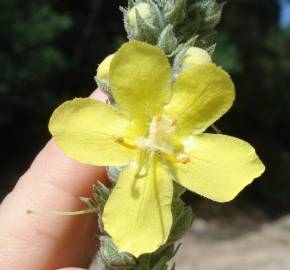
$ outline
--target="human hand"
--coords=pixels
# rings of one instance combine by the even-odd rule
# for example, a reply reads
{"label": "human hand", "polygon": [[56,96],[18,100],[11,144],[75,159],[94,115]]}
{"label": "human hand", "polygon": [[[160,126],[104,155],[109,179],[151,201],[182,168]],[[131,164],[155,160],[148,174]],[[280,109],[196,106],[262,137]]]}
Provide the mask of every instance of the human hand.
{"label": "human hand", "polygon": [[[52,139],[38,155],[28,170],[19,180],[13,191],[6,197],[0,206],[0,270],[53,270],[68,266],[81,267],[86,267],[94,254],[97,244],[97,217],[93,214],[81,216],[65,217],[59,216],[55,217],[33,216],[27,214],[27,209],[31,209],[47,211],[55,210],[68,211],[76,211],[85,207],[78,197],[90,197],[92,185],[98,180],[106,182],[106,174],[103,168],[81,164],[68,158],[57,146]],[[99,91],[95,91],[91,97],[105,102],[108,98]],[[66,270],[76,270],[81,268],[66,268]]]}

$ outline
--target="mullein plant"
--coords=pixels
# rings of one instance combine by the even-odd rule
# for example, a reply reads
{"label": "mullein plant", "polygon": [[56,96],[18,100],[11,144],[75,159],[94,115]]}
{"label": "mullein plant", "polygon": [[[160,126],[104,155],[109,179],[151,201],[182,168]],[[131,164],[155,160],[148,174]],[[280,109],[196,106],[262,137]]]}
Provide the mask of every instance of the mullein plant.
{"label": "mullein plant", "polygon": [[99,66],[95,79],[100,89],[107,93],[111,104],[106,104],[87,98],[79,98],[66,102],[56,109],[50,120],[49,129],[58,145],[69,157],[84,163],[106,167],[111,184],[108,188],[99,182],[93,188],[92,198],[84,199],[89,208],[82,213],[97,212],[99,222],[99,249],[89,269],[108,270],[121,269],[156,270],[175,269],[175,265],[170,264],[179,247],[177,243],[191,226],[193,217],[191,208],[182,201],[181,196],[186,189],[216,202],[227,202],[233,199],[241,190],[264,172],[264,166],[250,144],[237,138],[211,132],[211,128],[217,131],[213,124],[229,110],[235,99],[234,85],[230,77],[224,70],[213,63],[211,57],[215,47],[214,39],[215,27],[219,22],[224,4],[211,0],[129,0],[128,8],[121,8],[129,41],[116,52],[108,56]]}

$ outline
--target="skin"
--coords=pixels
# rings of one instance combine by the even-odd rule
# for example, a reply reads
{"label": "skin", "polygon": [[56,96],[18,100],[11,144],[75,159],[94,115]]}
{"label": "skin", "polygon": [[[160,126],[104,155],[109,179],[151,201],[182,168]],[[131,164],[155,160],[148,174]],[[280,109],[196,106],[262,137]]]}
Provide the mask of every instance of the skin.
{"label": "skin", "polygon": [[[99,179],[106,184],[107,178],[104,168],[87,165],[69,159],[58,147],[52,138],[37,156],[30,167],[19,180],[14,189],[3,201],[0,206],[0,270],[14,270],[18,269],[29,270],[53,270],[57,269],[76,270],[84,269],[76,267],[87,267],[97,249],[97,214],[70,217],[58,216],[34,216],[26,214],[28,209],[47,211],[57,210],[64,211],[77,211],[87,207],[80,201],[79,197],[90,197],[92,185]],[[108,99],[104,94],[97,90],[90,97],[104,102]],[[72,266],[77,268],[62,268]]]}

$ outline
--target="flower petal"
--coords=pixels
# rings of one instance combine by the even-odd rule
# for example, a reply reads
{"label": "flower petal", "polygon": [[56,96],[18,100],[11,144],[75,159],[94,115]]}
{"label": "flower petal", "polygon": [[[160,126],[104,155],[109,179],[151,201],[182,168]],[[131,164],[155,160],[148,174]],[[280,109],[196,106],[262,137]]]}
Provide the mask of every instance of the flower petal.
{"label": "flower petal", "polygon": [[158,249],[161,245],[165,243],[169,235],[172,224],[172,220],[171,205],[173,193],[173,185],[172,178],[164,168],[158,163],[153,162],[150,167],[148,173],[143,177],[136,178],[137,164],[135,163],[129,166],[122,172],[112,193],[105,207],[103,219],[105,230],[109,233],[120,252],[128,252],[138,258],[142,254],[153,252]]}
{"label": "flower petal", "polygon": [[202,134],[200,135],[194,135],[190,137],[184,142],[185,154],[189,156],[191,160],[188,164],[176,164],[173,169],[175,174],[176,182],[190,190],[215,201],[222,202],[226,202],[232,200],[241,190],[264,172],[265,168],[263,164],[255,153],[255,149],[248,143],[239,139],[230,136],[211,134]]}
{"label": "flower petal", "polygon": [[110,74],[109,79],[112,92],[117,104],[130,118],[141,120],[137,122],[145,122],[154,115],[158,114],[164,105],[169,101],[171,85],[171,68],[170,64],[162,50],[158,48],[142,42],[136,41],[130,41],[121,47],[121,48],[116,54],[110,66]]}
{"label": "flower petal", "polygon": [[204,64],[186,69],[180,74],[173,89],[173,95],[171,101],[165,108],[165,113],[169,115],[177,118],[177,132],[181,135],[188,135],[192,133],[197,134],[202,132],[205,130],[224,114],[227,112],[232,105],[235,95],[234,86],[228,74],[220,68],[213,64]]}
{"label": "flower petal", "polygon": [[88,98],[83,99],[79,98],[66,102],[54,111],[49,124],[49,129],[60,148],[70,157],[81,162],[94,165],[105,166],[121,166],[127,164],[136,157],[136,151],[130,150],[122,146],[114,141],[113,136],[128,137],[127,130],[130,122],[111,106]]}

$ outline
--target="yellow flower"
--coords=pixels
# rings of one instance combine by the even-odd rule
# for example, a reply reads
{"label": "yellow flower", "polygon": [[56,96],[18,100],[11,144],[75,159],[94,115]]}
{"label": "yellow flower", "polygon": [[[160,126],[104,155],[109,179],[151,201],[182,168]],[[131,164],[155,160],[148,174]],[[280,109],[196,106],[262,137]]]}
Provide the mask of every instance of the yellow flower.
{"label": "yellow flower", "polygon": [[230,201],[246,186],[263,173],[264,166],[257,156],[253,147],[248,143],[233,137],[203,132],[230,109],[234,100],[234,86],[228,74],[212,63],[190,67],[184,70],[173,85],[171,67],[165,55],[160,49],[138,41],[132,41],[122,46],[111,62],[109,78],[113,96],[116,102],[116,107],[86,98],[66,102],[55,111],[50,121],[49,129],[59,146],[72,158],[85,163],[104,166],[126,166],[121,174],[105,207],[103,217],[104,226],[121,252],[128,252],[137,257],[145,253],[153,252],[166,242],[172,225],[172,216],[171,207],[174,181],[190,190],[215,201],[222,202]]}

